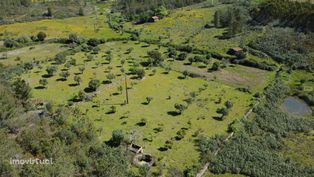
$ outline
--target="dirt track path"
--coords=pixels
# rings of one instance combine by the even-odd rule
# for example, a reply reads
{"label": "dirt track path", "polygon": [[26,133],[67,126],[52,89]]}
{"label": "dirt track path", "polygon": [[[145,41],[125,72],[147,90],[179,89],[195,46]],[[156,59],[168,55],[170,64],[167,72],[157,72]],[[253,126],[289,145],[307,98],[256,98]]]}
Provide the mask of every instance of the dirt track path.
{"label": "dirt track path", "polygon": [[[210,164],[208,161],[207,163],[205,163],[202,169],[197,173],[196,177],[202,177],[207,170]],[[258,103],[254,104],[252,108],[251,108],[245,113],[243,118],[246,119],[247,119],[248,116],[252,113],[254,108],[260,104],[260,102],[256,102]],[[228,136],[224,141],[224,142],[228,142],[230,139],[231,138],[234,136],[234,132],[230,132]],[[216,150],[214,154],[215,157],[221,149],[222,148],[220,148]]]}

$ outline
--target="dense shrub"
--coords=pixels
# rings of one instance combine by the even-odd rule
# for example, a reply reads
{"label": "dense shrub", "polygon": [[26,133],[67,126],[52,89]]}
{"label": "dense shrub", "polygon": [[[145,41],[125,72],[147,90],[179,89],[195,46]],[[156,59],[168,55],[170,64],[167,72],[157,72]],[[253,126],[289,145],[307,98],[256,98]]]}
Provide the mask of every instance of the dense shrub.
{"label": "dense shrub", "polygon": [[[278,151],[282,149],[283,145],[281,139],[291,133],[307,132],[314,128],[314,120],[290,116],[282,112],[277,108],[278,104],[287,93],[287,89],[281,80],[278,78],[265,90],[266,102],[254,110],[256,114],[254,120],[255,121],[240,121],[234,122],[231,126],[232,130],[237,129],[235,136],[228,141],[221,142],[223,140],[215,138],[207,139],[200,139],[200,149],[202,153],[202,158],[206,159],[210,158],[211,163],[210,168],[211,172],[218,174],[227,173],[244,174],[242,175],[259,177],[270,176],[285,176],[289,177],[300,176],[309,177],[314,175],[314,169],[309,167],[305,167],[298,163],[279,155]],[[213,157],[212,155],[218,147],[220,150],[217,155]]]}
{"label": "dense shrub", "polygon": [[243,59],[241,60],[232,60],[232,63],[238,64],[242,65],[256,68],[269,71],[273,71],[276,70],[277,66],[275,64],[271,64],[264,61],[262,62],[258,62],[254,60],[248,59]]}
{"label": "dense shrub", "polygon": [[260,4],[258,8],[254,8],[251,13],[253,17],[253,22],[257,24],[262,24],[264,25],[276,21],[276,23],[282,26],[287,26],[297,28],[298,30],[309,31],[314,32],[314,4],[309,1],[299,1],[277,0],[268,0]]}
{"label": "dense shrub", "polygon": [[270,28],[265,34],[265,35],[258,38],[254,41],[249,44],[252,48],[260,50],[269,55],[277,61],[281,63],[284,63],[293,68],[310,69],[314,67],[312,61],[314,50],[313,46],[314,44],[314,34],[310,34],[298,33],[291,29],[275,28]]}

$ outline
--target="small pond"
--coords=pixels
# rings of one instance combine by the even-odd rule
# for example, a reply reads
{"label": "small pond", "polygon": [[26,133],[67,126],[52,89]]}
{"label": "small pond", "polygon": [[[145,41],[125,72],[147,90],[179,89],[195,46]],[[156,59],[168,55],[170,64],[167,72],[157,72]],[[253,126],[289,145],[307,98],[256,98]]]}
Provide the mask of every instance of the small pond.
{"label": "small pond", "polygon": [[284,101],[282,105],[281,106],[284,110],[288,112],[296,115],[300,115],[311,114],[312,112],[311,108],[303,101],[300,99],[296,97],[287,97]]}

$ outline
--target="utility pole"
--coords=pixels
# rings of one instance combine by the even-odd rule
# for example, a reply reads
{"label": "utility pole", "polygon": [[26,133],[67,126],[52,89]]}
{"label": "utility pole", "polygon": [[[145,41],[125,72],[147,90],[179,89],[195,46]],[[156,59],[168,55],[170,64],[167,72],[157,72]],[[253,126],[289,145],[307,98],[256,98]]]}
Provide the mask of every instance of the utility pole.
{"label": "utility pole", "polygon": [[127,77],[125,74],[125,84],[126,98],[126,104],[130,103],[129,102],[128,91],[127,81]]}

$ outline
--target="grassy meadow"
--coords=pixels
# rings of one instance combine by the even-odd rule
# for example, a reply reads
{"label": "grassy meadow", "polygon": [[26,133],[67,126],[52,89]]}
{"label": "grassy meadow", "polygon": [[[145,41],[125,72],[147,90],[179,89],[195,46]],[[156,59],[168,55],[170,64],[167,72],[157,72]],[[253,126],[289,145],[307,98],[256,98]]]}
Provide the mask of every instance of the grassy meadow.
{"label": "grassy meadow", "polygon": [[63,19],[48,19],[36,21],[19,23],[12,24],[6,25],[0,25],[0,32],[5,36],[17,37],[20,36],[28,36],[35,35],[39,32],[44,32],[47,34],[47,38],[58,38],[67,37],[71,33],[76,33],[84,37],[88,38],[92,37],[99,38],[112,38],[127,37],[127,34],[122,34],[110,29],[104,18],[104,15],[100,16],[92,15],[87,16],[74,17]]}
{"label": "grassy meadow", "polygon": [[[71,74],[66,81],[60,81],[58,73],[65,67],[59,66],[55,76],[48,78],[48,84],[46,89],[35,89],[40,85],[39,81],[46,72],[45,68],[52,64],[48,62],[42,65],[42,68],[35,68],[31,72],[24,74],[23,78],[34,88],[32,92],[34,98],[49,100],[55,104],[65,104],[79,92],[87,87],[90,79],[98,79],[101,81],[106,81],[106,76],[109,72],[115,74],[116,77],[111,84],[101,84],[100,88],[96,91],[96,95],[91,102],[86,102],[74,104],[74,106],[78,108],[94,121],[100,136],[104,140],[109,140],[111,136],[111,132],[116,129],[122,129],[128,134],[137,134],[136,142],[145,147],[145,152],[150,153],[157,157],[160,160],[156,164],[169,167],[173,165],[182,168],[193,165],[199,161],[199,154],[195,146],[196,134],[203,134],[208,136],[212,136],[216,134],[225,134],[228,126],[233,120],[242,116],[248,109],[251,102],[251,94],[241,92],[232,86],[233,80],[224,80],[218,77],[217,81],[213,79],[191,78],[182,79],[182,73],[175,71],[165,74],[164,68],[150,68],[145,70],[146,74],[144,78],[140,80],[127,76],[127,82],[129,86],[129,99],[130,103],[126,105],[121,105],[125,99],[124,74],[120,72],[121,66],[120,59],[123,58],[127,60],[123,67],[126,70],[135,64],[132,62],[139,62],[146,58],[146,52],[157,47],[152,45],[146,48],[144,43],[130,42],[126,43],[120,42],[110,42],[100,46],[101,51],[112,49],[114,58],[109,65],[104,58],[105,52],[100,52],[90,61],[86,62],[86,53],[81,52],[69,57],[76,59],[76,66],[72,66],[69,70]],[[181,141],[173,140],[173,149],[166,151],[160,151],[159,148],[164,146],[165,142],[174,138],[176,134],[182,128],[187,128],[185,137]],[[217,109],[223,107],[225,102],[230,100],[234,105],[226,119],[223,122],[215,119],[220,116],[216,112]],[[174,107],[175,103],[185,103],[185,99],[190,98],[192,94],[197,94],[193,98],[192,102],[184,112],[180,115],[173,115],[176,111]],[[267,74],[263,73],[255,72],[266,78],[260,83],[256,83],[256,90],[262,91],[263,87],[267,82]],[[80,86],[75,86],[73,79],[74,75],[79,75],[82,79]],[[234,72],[235,68],[229,67],[219,72]],[[113,114],[109,113],[112,105],[116,106],[117,112]],[[125,54],[126,49],[131,46],[134,48],[131,54]],[[84,65],[86,69],[83,74],[80,73],[78,67]],[[152,102],[146,106],[146,97],[153,97]],[[147,122],[145,126],[136,125],[145,118]],[[118,90],[119,85],[123,87],[123,92]],[[244,72],[244,69],[240,66],[237,70]],[[188,158],[181,154],[189,154]],[[250,83],[249,79],[242,82]],[[161,132],[155,131],[162,128]],[[156,73],[152,72],[156,69]]]}
{"label": "grassy meadow", "polygon": [[[200,155],[196,142],[198,134],[208,137],[220,134],[226,135],[229,124],[236,119],[241,118],[255,101],[253,95],[257,92],[261,92],[273,80],[275,73],[254,68],[227,63],[211,58],[208,64],[196,63],[187,66],[186,61],[178,61],[167,58],[167,48],[136,41],[115,41],[99,45],[100,51],[96,54],[80,51],[65,58],[69,60],[75,60],[76,64],[69,67],[62,65],[57,65],[51,60],[56,54],[68,49],[68,47],[53,43],[46,43],[17,49],[7,52],[9,58],[0,61],[4,65],[14,65],[32,61],[39,61],[41,65],[36,65],[33,69],[23,74],[22,78],[26,80],[32,88],[33,99],[49,100],[55,105],[67,105],[71,99],[81,91],[86,90],[91,79],[97,79],[101,81],[100,87],[93,93],[94,97],[91,101],[70,103],[70,106],[80,109],[95,124],[101,140],[108,141],[113,130],[120,129],[126,134],[126,140],[131,136],[135,137],[135,142],[144,147],[144,152],[151,154],[157,158],[156,166],[152,170],[165,169],[175,167],[182,169],[195,165],[200,165]],[[174,10],[170,16],[157,22],[134,26],[129,23],[125,24],[125,30],[137,30],[141,31],[140,39],[161,39],[162,43],[170,42],[174,44],[191,44],[199,48],[225,54],[228,48],[238,46],[242,40],[241,36],[236,37],[229,40],[221,40],[216,37],[222,34],[226,29],[204,29],[204,25],[210,23],[214,12],[222,6],[203,8],[197,6]],[[67,37],[71,32],[87,38],[114,38],[129,37],[127,33],[121,34],[109,28],[103,15],[99,15],[97,20],[94,15],[61,19],[52,19],[6,25],[0,25],[0,33],[9,36],[35,35],[40,31],[45,32],[49,38]],[[165,64],[171,67],[171,71],[167,73],[164,67],[145,67],[145,76],[140,80],[128,74],[128,70],[134,66],[138,66],[148,58],[147,51],[159,49],[165,59]],[[52,77],[47,78],[48,83],[45,89],[41,87],[39,81],[47,74],[46,67],[55,65],[57,70]],[[221,121],[217,109],[224,107],[227,101],[231,101],[233,105],[225,119]],[[216,61],[226,65],[218,71],[208,72],[208,70]],[[179,115],[174,106],[177,102],[187,105],[187,109]],[[125,99],[125,80],[128,84],[129,104],[124,105]],[[58,74],[63,71],[67,71],[71,74],[66,80],[62,80]],[[195,73],[201,77],[183,77],[183,71]],[[172,148],[165,151],[161,148],[165,146],[166,141],[172,141]],[[113,58],[110,63],[106,59],[108,49],[112,51]],[[176,140],[177,133],[183,129],[185,133],[184,138]],[[241,175],[214,175],[207,172],[206,176],[225,177]],[[74,78],[77,74],[82,79],[79,85],[75,84]],[[106,81],[109,73],[114,74],[114,79],[110,82]],[[269,59],[252,56],[253,60],[270,61]],[[251,94],[241,91],[237,88],[250,88]],[[145,97],[153,97],[152,101],[148,104]],[[83,73],[78,69],[83,66],[85,69]],[[117,109],[115,113],[111,112],[113,106]],[[258,34],[253,32],[249,35],[255,36]],[[98,30],[93,27],[97,22]],[[132,47],[131,53],[126,51]],[[101,7],[102,12],[107,8]],[[140,124],[144,119],[145,125]],[[189,54],[189,58],[195,54]],[[125,63],[120,62],[125,59]],[[188,105],[186,100],[190,100]],[[125,69],[122,73],[121,68]]]}

